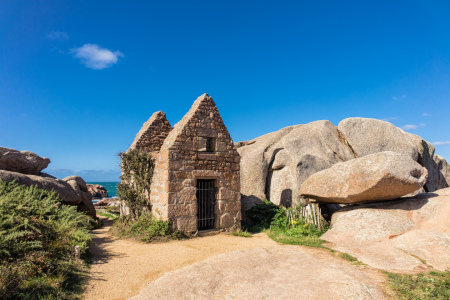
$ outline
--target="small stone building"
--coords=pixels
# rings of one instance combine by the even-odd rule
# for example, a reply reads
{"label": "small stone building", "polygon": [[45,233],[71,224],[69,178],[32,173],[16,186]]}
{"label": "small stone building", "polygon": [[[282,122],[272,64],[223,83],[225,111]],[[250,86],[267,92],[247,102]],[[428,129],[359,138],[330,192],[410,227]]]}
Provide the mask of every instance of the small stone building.
{"label": "small stone building", "polygon": [[130,148],[149,153],[155,158],[155,169],[151,185],[150,202],[152,206],[152,214],[156,217],[163,220],[170,220],[176,230],[187,232],[194,232],[198,230],[217,229],[232,230],[240,227],[241,218],[240,169],[240,157],[215,104],[212,98],[207,94],[203,94],[195,102],[187,114],[172,128],[163,112],[156,112],[142,127]]}

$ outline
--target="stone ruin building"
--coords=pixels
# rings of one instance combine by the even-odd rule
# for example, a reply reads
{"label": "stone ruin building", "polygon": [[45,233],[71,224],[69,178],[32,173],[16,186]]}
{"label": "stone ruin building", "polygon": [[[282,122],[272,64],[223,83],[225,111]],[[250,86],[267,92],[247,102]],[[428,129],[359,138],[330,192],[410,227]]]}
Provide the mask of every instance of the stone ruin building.
{"label": "stone ruin building", "polygon": [[172,128],[163,111],[155,112],[140,130],[130,148],[153,156],[155,160],[155,168],[150,189],[150,202],[152,209],[152,214],[159,219],[170,220],[173,228],[183,232],[195,232],[199,230],[218,229],[230,230],[240,228],[241,222],[240,165],[240,156],[212,98],[207,94],[203,94],[195,102],[187,114]]}

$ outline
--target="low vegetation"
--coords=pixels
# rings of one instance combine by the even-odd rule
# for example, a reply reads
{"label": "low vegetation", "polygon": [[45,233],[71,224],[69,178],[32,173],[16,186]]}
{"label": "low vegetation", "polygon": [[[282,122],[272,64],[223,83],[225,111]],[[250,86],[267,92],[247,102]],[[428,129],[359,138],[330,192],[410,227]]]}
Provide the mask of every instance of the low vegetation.
{"label": "low vegetation", "polygon": [[120,212],[115,209],[108,208],[106,209],[97,208],[97,215],[103,216],[104,217],[109,218],[114,220],[119,218],[120,216]]}
{"label": "low vegetation", "polygon": [[403,274],[387,273],[390,286],[397,294],[400,299],[450,299],[450,271],[442,272],[433,271],[428,273],[415,275]]}
{"label": "low vegetation", "polygon": [[91,241],[89,230],[95,225],[92,219],[83,213],[77,211],[76,207],[64,205],[54,192],[49,192],[32,187],[20,186],[14,183],[7,183],[0,180],[0,299],[76,299],[80,298],[82,286],[88,271],[88,264],[82,260],[77,260],[74,256],[74,246],[80,246],[83,259],[87,259],[86,251]]}
{"label": "low vegetation", "polygon": [[251,232],[258,232],[265,231],[270,238],[280,243],[298,245],[303,245],[313,247],[323,247],[322,245],[325,241],[318,238],[325,233],[328,228],[324,222],[318,227],[307,217],[302,216],[301,211],[304,211],[304,204],[294,208],[286,208],[278,206],[269,201],[265,200],[264,203],[255,206],[250,209],[248,213],[252,223],[243,225],[245,229]]}
{"label": "low vegetation", "polygon": [[342,253],[341,252],[340,257],[351,262],[355,262],[359,260],[358,259],[354,257],[347,253]]}
{"label": "low vegetation", "polygon": [[128,218],[119,218],[115,220],[113,225],[110,229],[110,233],[120,238],[135,238],[145,242],[166,241],[186,238],[187,236],[180,232],[172,230],[172,227],[169,221],[164,221],[158,220],[152,216],[147,217],[142,216],[135,220]]}
{"label": "low vegetation", "polygon": [[150,212],[151,212],[151,204],[149,199],[150,195],[150,189],[154,168],[154,160],[148,153],[141,153],[137,150],[133,150],[117,154],[121,162],[120,166],[122,171],[121,180],[117,187],[117,192],[120,199],[124,200],[130,211],[131,216],[135,219]]}
{"label": "low vegetation", "polygon": [[252,234],[245,230],[237,230],[232,233],[233,236],[248,237],[252,237]]}

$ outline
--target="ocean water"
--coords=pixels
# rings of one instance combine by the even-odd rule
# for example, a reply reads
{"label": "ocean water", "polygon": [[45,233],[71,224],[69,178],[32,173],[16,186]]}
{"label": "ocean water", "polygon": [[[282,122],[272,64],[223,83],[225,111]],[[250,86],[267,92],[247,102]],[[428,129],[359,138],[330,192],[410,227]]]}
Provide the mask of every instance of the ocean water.
{"label": "ocean water", "polygon": [[117,197],[117,184],[120,182],[86,182],[89,184],[97,184],[101,185],[105,187],[108,193],[109,198],[116,197]]}

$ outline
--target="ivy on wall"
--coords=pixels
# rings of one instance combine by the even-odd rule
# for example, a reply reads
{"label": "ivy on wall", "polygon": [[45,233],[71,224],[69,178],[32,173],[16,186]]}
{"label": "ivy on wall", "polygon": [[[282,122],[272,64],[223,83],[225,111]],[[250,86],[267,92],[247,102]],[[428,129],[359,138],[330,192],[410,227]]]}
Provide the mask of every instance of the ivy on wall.
{"label": "ivy on wall", "polygon": [[130,151],[119,153],[118,155],[121,161],[122,174],[120,177],[121,181],[118,185],[117,193],[120,199],[124,200],[129,209],[132,218],[137,218],[143,214],[151,212],[150,192],[150,188],[155,165],[154,160],[148,153],[141,153],[137,150],[130,150]]}

